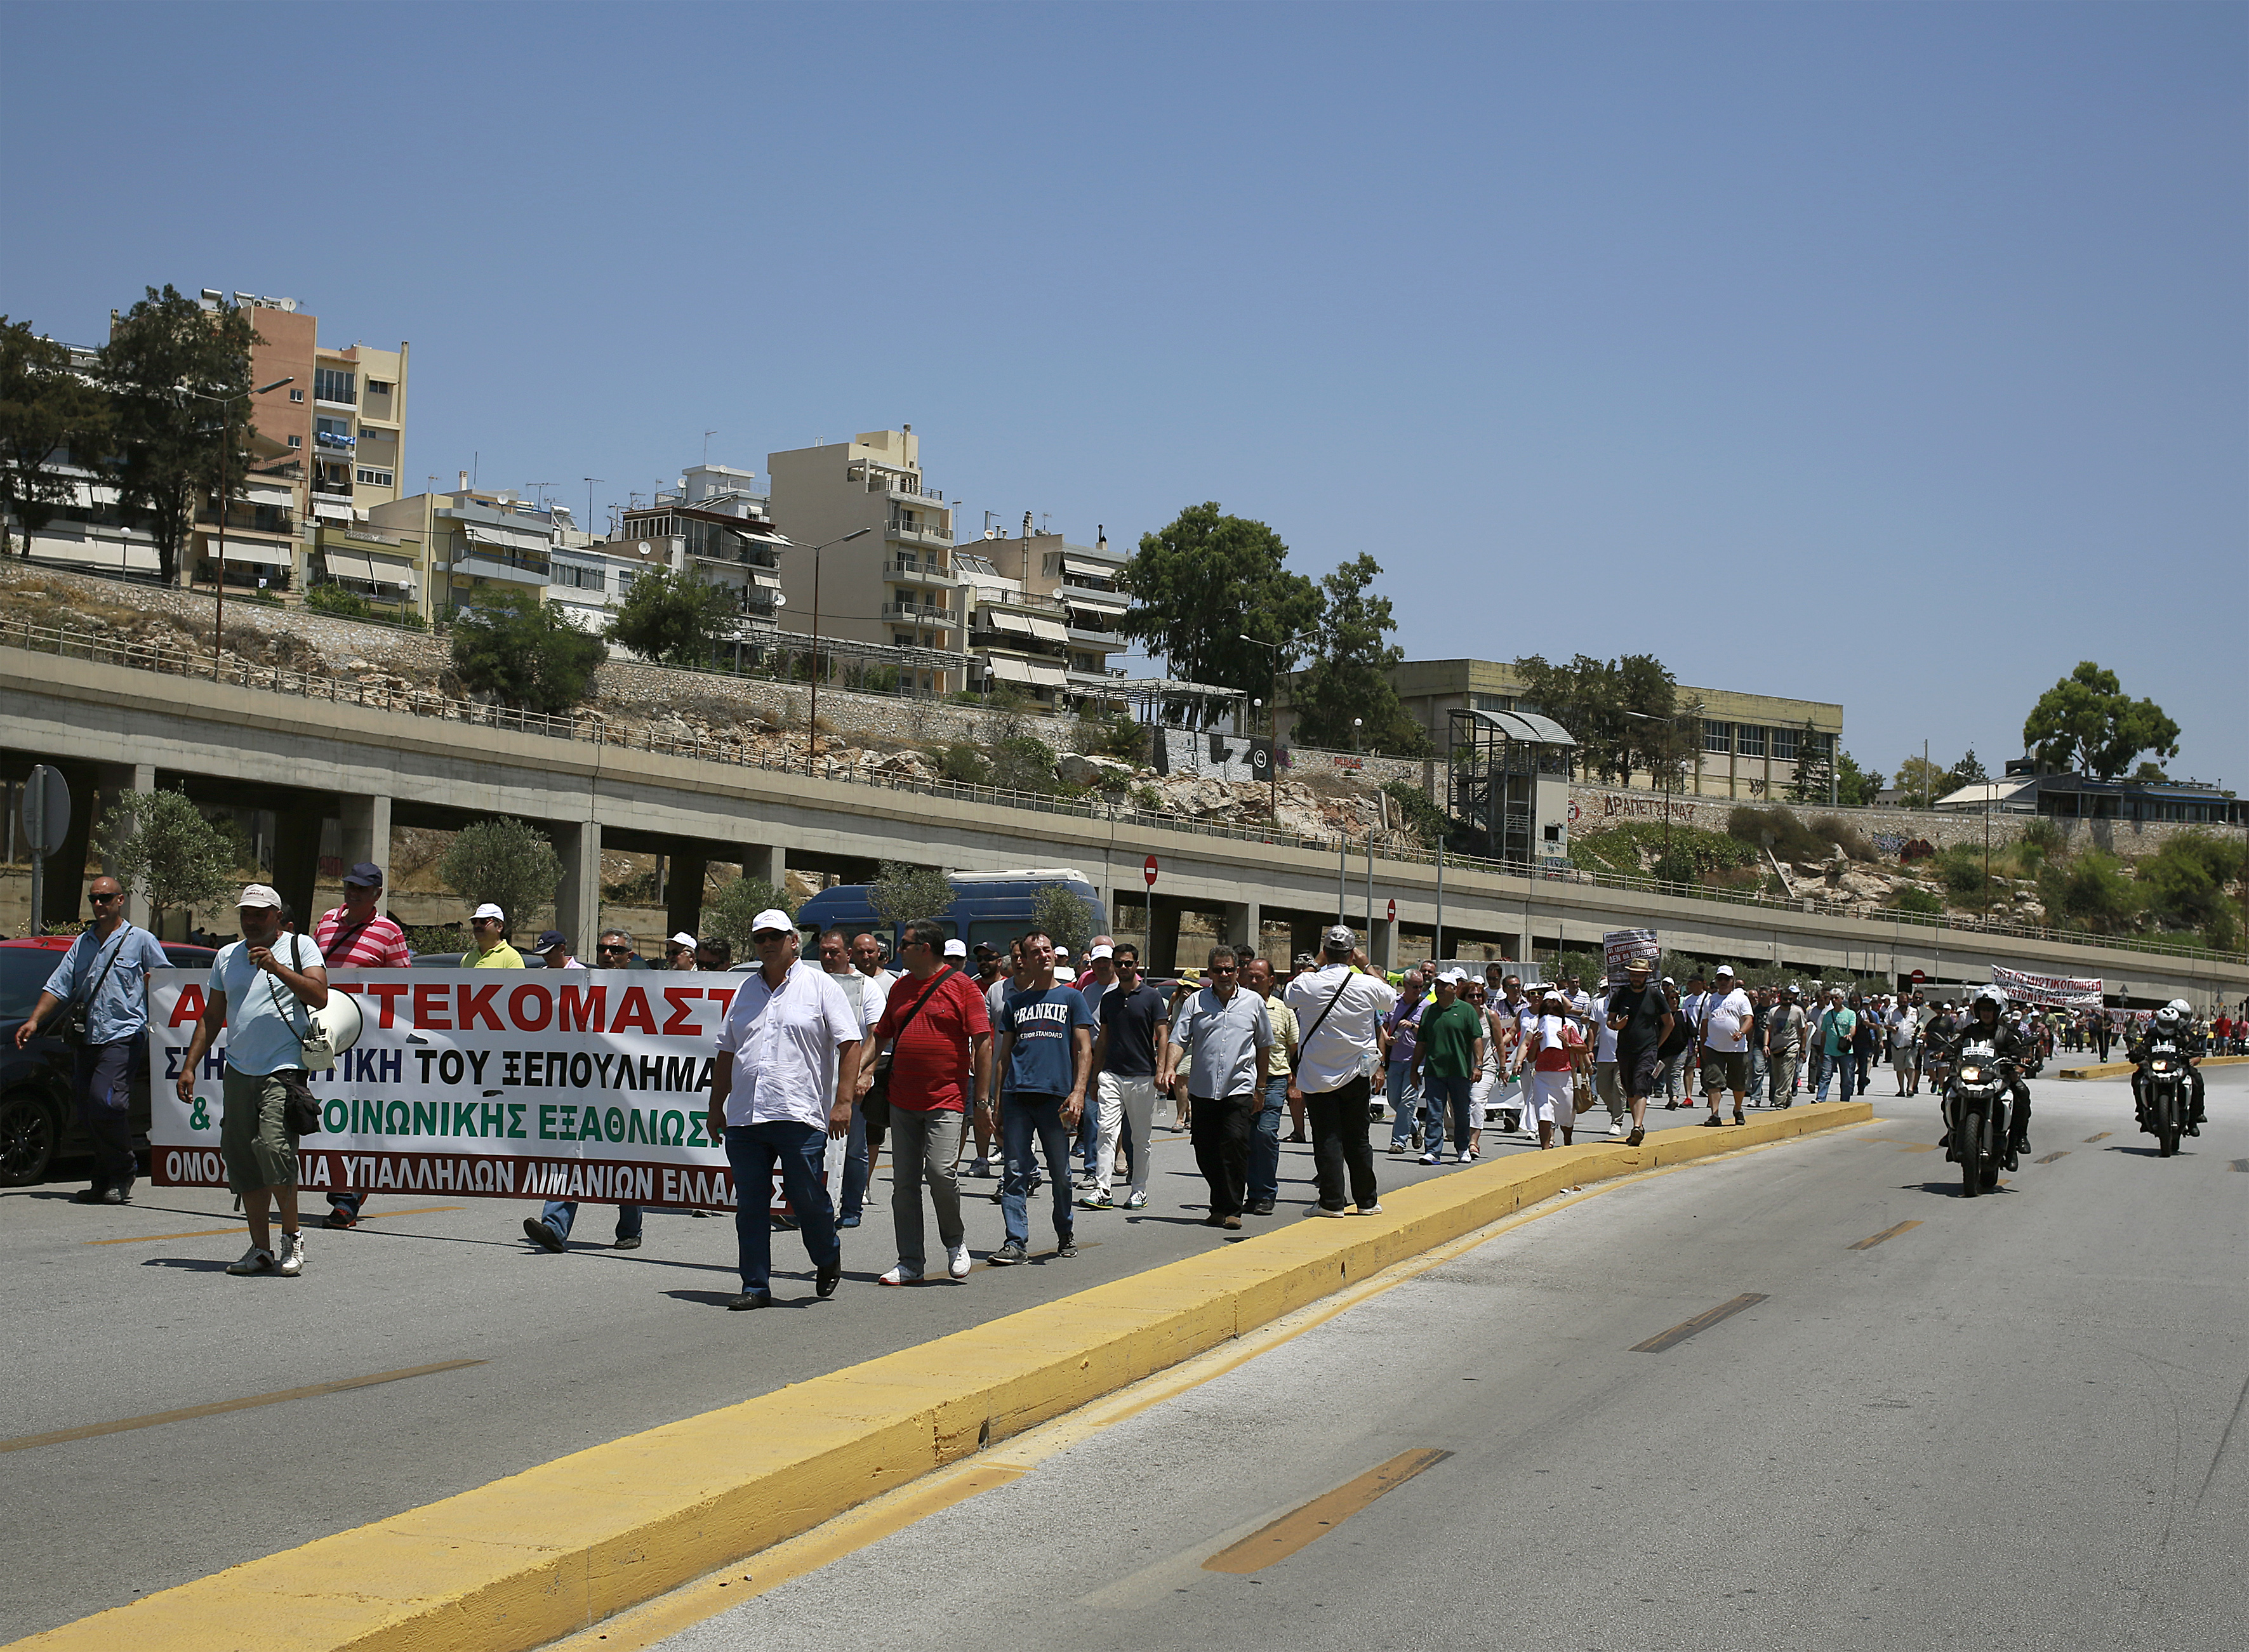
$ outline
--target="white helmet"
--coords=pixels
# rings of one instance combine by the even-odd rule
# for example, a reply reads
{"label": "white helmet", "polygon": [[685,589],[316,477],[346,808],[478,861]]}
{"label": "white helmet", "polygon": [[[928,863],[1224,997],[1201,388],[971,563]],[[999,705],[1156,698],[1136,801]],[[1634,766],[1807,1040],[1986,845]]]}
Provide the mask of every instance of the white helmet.
{"label": "white helmet", "polygon": [[2163,1033],[2175,1035],[2184,1028],[2187,1018],[2178,1002],[2175,1001],[2156,1012],[2153,1018],[2155,1026]]}
{"label": "white helmet", "polygon": [[2003,1018],[2008,1011],[2008,1001],[2004,992],[1995,985],[1986,985],[1979,988],[1972,996],[1970,1004],[1970,1012],[1974,1015],[1978,1005],[1987,1002],[1994,1005],[1998,1015]]}
{"label": "white helmet", "polygon": [[2183,998],[2174,998],[2164,1008],[2175,1011],[2183,1018],[2191,1018],[2192,1015],[2191,1005]]}

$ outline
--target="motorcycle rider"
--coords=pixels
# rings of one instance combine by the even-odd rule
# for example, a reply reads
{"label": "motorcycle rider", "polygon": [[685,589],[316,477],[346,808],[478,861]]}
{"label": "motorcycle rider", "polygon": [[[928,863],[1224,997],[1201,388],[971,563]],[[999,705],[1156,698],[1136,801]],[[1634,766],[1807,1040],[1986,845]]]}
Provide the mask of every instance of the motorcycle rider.
{"label": "motorcycle rider", "polygon": [[1971,1041],[1988,1041],[2006,1077],[2012,1096],[2006,1169],[2017,1169],[2019,1156],[2029,1151],[2027,1128],[2031,1112],[2029,1091],[2020,1074],[2033,1048],[2008,1018],[2006,997],[1995,985],[1978,988],[1970,999],[1968,1016],[1960,1025],[1947,1052],[1949,1062],[1957,1063],[1960,1050]]}
{"label": "motorcycle rider", "polygon": [[2174,999],[2161,1009],[2126,1050],[2126,1057],[2136,1065],[2131,1081],[2139,1127],[2143,1133],[2151,1128],[2145,1090],[2153,1045],[2158,1042],[2172,1042],[2185,1062],[2189,1102],[2184,1134],[2197,1137],[2204,1117],[2204,1080],[2198,1069],[2199,1059],[2206,1052],[2205,1042],[2184,999]]}

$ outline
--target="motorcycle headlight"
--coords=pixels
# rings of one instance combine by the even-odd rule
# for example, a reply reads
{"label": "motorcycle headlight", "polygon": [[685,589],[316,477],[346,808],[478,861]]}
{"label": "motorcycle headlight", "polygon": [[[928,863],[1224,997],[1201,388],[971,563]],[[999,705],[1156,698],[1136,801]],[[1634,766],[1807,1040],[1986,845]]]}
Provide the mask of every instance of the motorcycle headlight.
{"label": "motorcycle headlight", "polygon": [[1963,1083],[1972,1084],[1984,1082],[1984,1070],[1979,1066],[1972,1065],[1963,1066],[1960,1076]]}

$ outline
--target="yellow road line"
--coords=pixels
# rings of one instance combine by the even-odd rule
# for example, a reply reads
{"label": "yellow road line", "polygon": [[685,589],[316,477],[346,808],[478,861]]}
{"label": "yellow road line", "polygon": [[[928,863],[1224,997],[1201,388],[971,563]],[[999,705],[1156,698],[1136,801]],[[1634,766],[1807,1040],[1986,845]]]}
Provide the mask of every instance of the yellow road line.
{"label": "yellow road line", "polygon": [[1203,1570],[1248,1575],[1290,1557],[1394,1489],[1452,1455],[1442,1449],[1421,1449],[1406,1451],[1340,1487],[1314,1499],[1204,1561]]}
{"label": "yellow road line", "polygon": [[1743,1294],[1633,1346],[1628,1351],[1658,1354],[1664,1352],[1729,1318],[1768,1299],[1765,1294],[1750,1292]]}
{"label": "yellow road line", "polygon": [[1922,1224],[1919,1220],[1907,1220],[1899,1223],[1877,1233],[1854,1244],[1847,1248],[1861,1251],[1869,1249]]}
{"label": "yellow road line", "polygon": [[[243,1234],[247,1230],[243,1224],[226,1228],[150,1235],[128,1236],[84,1241],[87,1244],[105,1245]],[[465,1207],[423,1207],[413,1209],[384,1212],[360,1218],[361,1223],[425,1214],[460,1210]]]}
{"label": "yellow road line", "polygon": [[95,1437],[306,1398],[320,1396],[485,1363],[481,1360],[459,1360],[327,1382],[259,1395],[243,1397],[127,1419],[0,1441],[0,1454]]}

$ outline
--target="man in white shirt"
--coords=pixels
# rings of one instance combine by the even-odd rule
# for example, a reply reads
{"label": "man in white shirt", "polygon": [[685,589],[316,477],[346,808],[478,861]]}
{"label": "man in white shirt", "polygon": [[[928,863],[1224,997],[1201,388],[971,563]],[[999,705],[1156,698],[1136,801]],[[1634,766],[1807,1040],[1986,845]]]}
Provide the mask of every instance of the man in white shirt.
{"label": "man in white shirt", "polygon": [[1748,1086],[1748,1041],[1755,1013],[1747,994],[1738,986],[1731,965],[1720,965],[1714,986],[1705,1001],[1703,1039],[1700,1055],[1709,1116],[1703,1121],[1706,1126],[1723,1125],[1717,1097],[1722,1087],[1732,1091],[1734,1123],[1746,1124],[1743,1109]]}
{"label": "man in white shirt", "polygon": [[1605,984],[1598,997],[1588,998],[1592,1012],[1588,1040],[1594,1046],[1592,1093],[1610,1114],[1611,1123],[1606,1136],[1620,1141],[1626,1137],[1628,1105],[1619,1070],[1618,1032],[1609,1025],[1613,1004],[1622,1008],[1637,997]]}
{"label": "man in white shirt", "polygon": [[1918,1093],[1919,1055],[1918,1036],[1920,1014],[1917,1005],[1900,998],[1888,1015],[1891,1060],[1897,1084],[1896,1095],[1902,1096]]}
{"label": "man in white shirt", "polygon": [[768,908],[753,921],[753,945],[760,964],[735,992],[719,1032],[709,1114],[710,1135],[724,1142],[735,1182],[739,1260],[744,1291],[727,1305],[735,1311],[762,1308],[771,1303],[769,1188],[778,1162],[786,1197],[815,1267],[815,1292],[831,1298],[843,1275],[836,1213],[821,1177],[827,1142],[848,1137],[855,1108],[863,1025],[841,990],[819,969],[799,959],[799,934],[786,912]]}
{"label": "man in white shirt", "polygon": [[[854,1100],[861,1105],[854,1114],[849,1136],[827,1148],[826,1166],[830,1186],[838,1189],[838,1227],[856,1228],[862,1223],[864,1197],[871,1176],[870,1123],[864,1110],[864,1099],[870,1086],[877,1058],[874,1050],[863,1045],[858,1052],[858,1083]],[[831,928],[819,936],[818,945],[822,970],[843,995],[863,1027],[870,1034],[881,1018],[887,983],[863,974],[854,963],[852,943],[841,928]]]}
{"label": "man in white shirt", "polygon": [[1370,1139],[1370,1078],[1380,1065],[1380,1023],[1398,1002],[1398,995],[1381,977],[1354,970],[1351,962],[1357,939],[1350,928],[1338,924],[1323,934],[1322,967],[1299,976],[1289,984],[1283,1001],[1296,1015],[1299,1031],[1299,1066],[1290,1087],[1290,1100],[1304,1105],[1310,1119],[1319,1196],[1317,1214],[1331,1217],[1380,1212]]}

